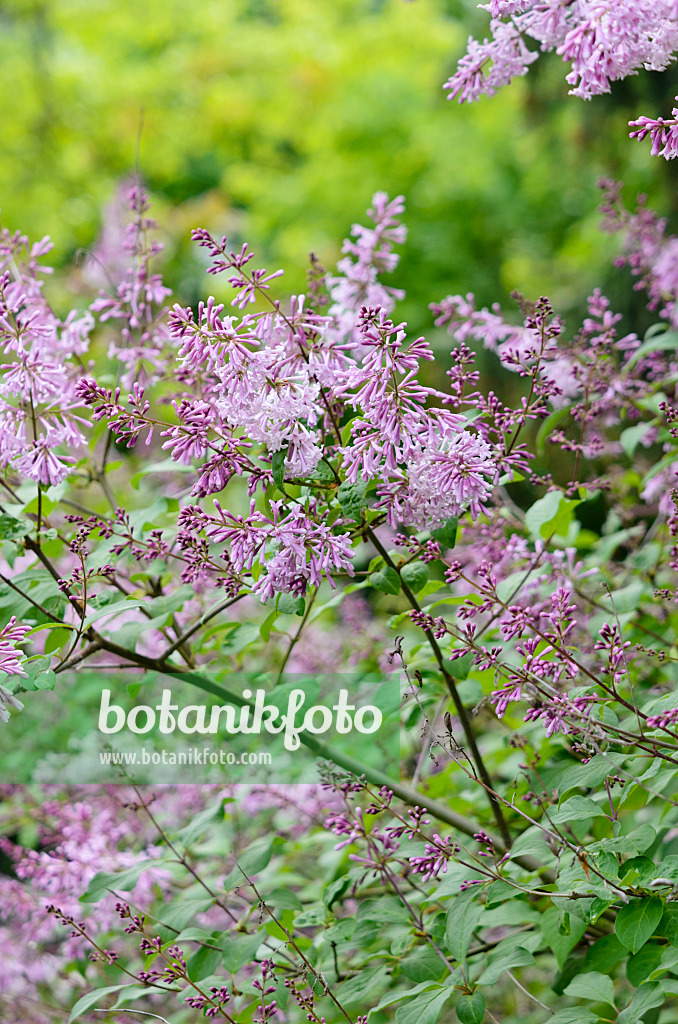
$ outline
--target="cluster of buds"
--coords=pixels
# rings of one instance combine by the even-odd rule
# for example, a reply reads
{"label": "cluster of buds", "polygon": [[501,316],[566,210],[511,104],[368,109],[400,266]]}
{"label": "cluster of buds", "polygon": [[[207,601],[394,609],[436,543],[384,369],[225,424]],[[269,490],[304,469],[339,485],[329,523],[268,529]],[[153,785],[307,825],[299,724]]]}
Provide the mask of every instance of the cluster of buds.
{"label": "cluster of buds", "polygon": [[266,1024],[278,1011],[276,1000],[267,1001],[267,997],[276,991],[276,985],[272,960],[265,959],[261,963],[261,979],[255,979],[252,983],[254,988],[260,992],[260,1000],[252,1024]]}
{"label": "cluster of buds", "polygon": [[211,986],[209,990],[211,999],[203,995],[195,995],[187,997],[184,1001],[194,1009],[204,1010],[206,1018],[214,1018],[219,1014],[223,1006],[230,1000],[230,995],[226,986]]}

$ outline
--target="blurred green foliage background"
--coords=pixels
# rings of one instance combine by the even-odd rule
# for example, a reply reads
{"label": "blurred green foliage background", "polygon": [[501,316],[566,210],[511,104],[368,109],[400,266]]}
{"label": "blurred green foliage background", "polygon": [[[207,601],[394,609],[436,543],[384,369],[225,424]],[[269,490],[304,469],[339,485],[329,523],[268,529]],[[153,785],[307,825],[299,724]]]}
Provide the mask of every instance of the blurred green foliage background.
{"label": "blurred green foliage background", "polygon": [[140,171],[152,192],[167,248],[166,276],[185,302],[216,286],[205,281],[189,240],[191,226],[227,233],[236,245],[246,237],[267,267],[285,266],[288,291],[303,290],[309,250],[331,267],[352,222],[362,220],[374,189],[406,194],[410,242],[393,283],[408,289],[401,313],[416,331],[430,327],[426,304],[451,292],[474,290],[480,302],[503,301],[515,287],[530,297],[548,293],[560,311],[573,314],[594,284],[608,284],[617,306],[638,316],[626,278],[611,278],[607,264],[616,244],[598,231],[596,179],[603,173],[626,179],[630,199],[641,189],[666,213],[675,207],[675,170],[628,137],[627,119],[642,113],[666,113],[677,87],[675,74],[638,76],[588,104],[567,96],[563,64],[555,55],[541,59],[529,74],[492,99],[465,108],[448,103],[441,88],[464,49],[467,36],[487,34],[487,15],[467,0],[202,0],[198,6],[186,0],[4,0],[0,5],[0,205],[4,226],[55,239],[57,265],[67,267],[96,240],[102,213],[119,180],[134,170],[137,149]]}

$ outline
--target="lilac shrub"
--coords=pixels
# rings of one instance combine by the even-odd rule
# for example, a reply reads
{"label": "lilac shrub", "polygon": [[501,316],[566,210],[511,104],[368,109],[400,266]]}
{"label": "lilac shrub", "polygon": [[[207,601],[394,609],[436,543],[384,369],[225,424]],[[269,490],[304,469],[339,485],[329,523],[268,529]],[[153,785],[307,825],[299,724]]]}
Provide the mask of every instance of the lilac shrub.
{"label": "lilac shrub", "polygon": [[[325,768],[326,789],[304,807],[306,827],[277,824],[262,848],[261,824],[243,854],[237,816],[221,798],[178,834],[149,796],[119,797],[120,788],[71,805],[47,801],[36,817],[57,816],[32,849],[15,840],[2,845],[16,876],[4,883],[2,916],[18,941],[54,948],[55,933],[68,938],[40,969],[17,972],[5,996],[46,987],[69,999],[60,971],[73,958],[80,963],[76,1015],[86,1015],[97,1003],[138,998],[170,1020],[175,993],[188,1013],[238,1020],[246,1006],[259,1018],[323,1019],[319,1001],[352,1022],[380,1003],[417,1014],[454,998],[460,1020],[496,1019],[517,992],[537,980],[542,1003],[549,971],[555,995],[595,1000],[611,940],[629,968],[603,989],[621,1007],[671,1000],[673,801],[664,795],[676,768],[671,645],[675,584],[674,335],[655,329],[645,341],[624,332],[606,297],[596,290],[581,328],[571,333],[544,297],[533,304],[519,296],[520,323],[456,294],[432,304],[434,324],[452,337],[447,390],[419,385],[416,372],[433,349],[390,318],[396,296],[383,288],[385,307],[355,306],[394,262],[402,203],[374,197],[375,230],[355,229],[341,278],[314,275],[308,299],[269,299],[273,275],[249,272],[249,253],[197,232],[214,272],[228,272],[237,307],[261,296],[269,305],[235,318],[218,302],[168,308],[166,290],[149,266],[156,253],[141,190],[131,189],[130,267],[114,295],[94,300],[97,315],[119,321],[126,350],[115,385],[85,364],[58,415],[78,417],[78,448],[63,450],[54,481],[29,476],[33,431],[24,435],[4,479],[5,559],[32,559],[42,589],[4,569],[5,587],[22,609],[3,634],[7,731],[19,720],[20,705],[88,666],[135,666],[207,688],[216,647],[200,638],[219,615],[267,625],[239,654],[253,665],[313,663],[308,647],[324,644],[334,661],[402,670],[405,762],[414,757],[413,786],[366,766],[362,776]],[[625,212],[616,186],[607,182],[604,209],[608,228],[624,232],[625,256],[658,313],[670,320],[674,292],[655,282],[672,239],[649,211]],[[122,482],[109,458],[116,447],[159,462],[177,497],[157,504],[158,523],[118,504]],[[475,346],[486,346],[524,385],[516,406],[478,390]],[[294,841],[297,872],[314,846],[324,850],[331,876],[279,895],[286,868],[275,845],[282,835]],[[9,376],[24,356],[40,358],[45,334],[30,334],[36,321],[64,330],[57,318],[32,319],[17,302]],[[262,813],[295,797],[264,788],[259,796],[235,790],[236,804]],[[333,627],[312,641],[314,601],[327,587],[329,600],[315,609]],[[96,451],[90,464],[74,456],[88,430]],[[230,511],[225,486],[234,486],[249,512]],[[582,525],[590,507],[603,511],[598,532]],[[231,953],[232,928],[248,944],[244,959]],[[330,639],[354,621],[357,642]],[[372,919],[390,927],[363,935],[357,924]],[[369,1000],[351,978],[376,978]],[[216,847],[195,845],[205,829],[215,829]],[[387,917],[369,893],[391,893]],[[33,915],[45,904],[51,909],[36,932]],[[229,872],[211,861],[215,853],[232,858]],[[10,408],[31,410],[29,389]],[[130,623],[144,647],[123,642]],[[36,264],[13,261],[35,280]],[[518,505],[518,482],[534,496]],[[559,452],[549,472],[543,449]],[[52,1019],[41,1003],[32,1019]],[[217,657],[235,666],[227,646]],[[123,386],[132,365],[140,378]],[[657,468],[650,453],[665,449]]]}
{"label": "lilac shrub", "polygon": [[[678,993],[678,832],[674,797],[678,744],[675,670],[678,587],[676,240],[643,200],[629,213],[616,183],[606,181],[603,227],[620,235],[620,258],[660,321],[642,339],[628,330],[601,289],[591,292],[582,324],[568,325],[546,297],[513,296],[516,309],[478,308],[473,295],[440,296],[431,304],[432,338],[411,337],[396,311],[403,294],[386,283],[405,238],[403,197],[373,196],[369,227],[354,225],[335,274],[310,261],[308,294],[281,298],[280,271],[261,268],[250,250],[198,228],[193,238],[231,306],[211,295],[194,308],[173,300],[159,273],[148,195],[138,182],[126,187],[128,225],[106,235],[120,244],[109,283],[85,310],[59,318],[47,301],[41,261],[49,246],[4,232],[0,249],[2,343],[1,594],[8,622],[0,637],[0,728],[8,744],[26,742],[21,720],[51,694],[74,704],[90,682],[137,694],[155,676],[186,691],[230,699],[227,677],[243,667],[275,691],[292,671],[347,670],[401,689],[401,773],[301,736],[320,764],[320,783],[301,792],[282,778],[275,787],[137,789],[128,777],[117,786],[25,796],[6,786],[0,919],[18,965],[0,987],[9,1024],[139,1013],[173,1021],[427,1021],[455,1011],[460,1022],[670,1022]],[[676,3],[496,1],[490,4],[493,40],[471,46],[447,88],[462,101],[492,92],[537,59],[526,37],[570,61],[573,92],[588,99],[641,67],[664,68],[676,47]],[[477,348],[490,350],[498,372],[491,390],[480,387]]]}

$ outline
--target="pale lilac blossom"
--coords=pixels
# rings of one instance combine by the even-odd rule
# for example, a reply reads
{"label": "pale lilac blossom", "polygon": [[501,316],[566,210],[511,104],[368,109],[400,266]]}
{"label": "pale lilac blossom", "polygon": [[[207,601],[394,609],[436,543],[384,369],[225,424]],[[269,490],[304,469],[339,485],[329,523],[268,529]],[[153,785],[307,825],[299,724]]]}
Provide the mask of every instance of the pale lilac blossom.
{"label": "pale lilac blossom", "polygon": [[[24,639],[31,627],[17,624],[16,617],[12,616],[10,620],[0,633],[0,672],[11,675],[27,676],[22,666],[24,655],[18,646]],[[16,698],[6,686],[0,683],[0,722],[8,723],[11,710],[21,711],[23,707],[22,702]]]}
{"label": "pale lilac blossom", "polygon": [[491,13],[492,38],[481,43],[470,38],[466,53],[459,62],[457,71],[443,87],[450,92],[449,98],[458,97],[460,102],[471,102],[483,95],[490,95],[517,76],[524,75],[538,56],[538,51],[528,49],[524,40],[526,36],[538,43],[542,51],[554,51],[572,66],[565,79],[572,87],[571,94],[584,99],[610,91],[611,83],[637,73],[641,67],[651,70],[663,70],[671,63],[678,48],[678,11],[675,0],[541,0],[491,0],[490,4],[479,4]]}

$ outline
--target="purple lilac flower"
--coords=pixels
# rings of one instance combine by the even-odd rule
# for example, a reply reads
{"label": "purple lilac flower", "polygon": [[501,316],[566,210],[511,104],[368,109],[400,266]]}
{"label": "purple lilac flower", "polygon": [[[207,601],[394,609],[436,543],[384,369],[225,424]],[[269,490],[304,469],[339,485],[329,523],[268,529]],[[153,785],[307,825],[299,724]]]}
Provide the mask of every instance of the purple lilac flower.
{"label": "purple lilac flower", "polygon": [[[17,645],[23,642],[25,636],[29,631],[31,627],[16,624],[16,617],[12,616],[9,622],[0,633],[0,671],[8,675],[26,676],[26,672],[22,669],[21,665],[24,655]],[[0,722],[5,723],[9,721],[11,710],[21,711],[24,705],[4,685],[0,684]]]}
{"label": "purple lilac flower", "polygon": [[637,73],[640,67],[661,71],[673,60],[678,44],[678,6],[674,0],[582,0],[564,3],[560,0],[493,0],[488,4],[480,5],[490,12],[492,38],[481,43],[470,38],[466,54],[459,62],[457,71],[444,86],[450,97],[458,97],[460,102],[471,102],[483,95],[490,95],[517,76],[524,75],[539,54],[528,49],[522,37],[527,36],[540,44],[541,51],[555,50],[572,68],[565,78],[572,87],[571,94],[585,99],[610,91],[610,83]]}
{"label": "purple lilac flower", "polygon": [[339,339],[344,340],[352,339],[357,345],[361,342],[356,328],[359,313],[364,306],[379,307],[390,313],[396,300],[403,297],[403,291],[382,285],[378,274],[393,271],[399,262],[399,256],[393,252],[393,245],[403,243],[406,238],[406,229],[398,217],[404,210],[404,201],[401,195],[390,201],[385,192],[378,192],[373,196],[372,207],[367,214],[374,222],[374,229],[354,224],[350,233],[356,241],[345,240],[343,250],[348,255],[337,264],[338,276],[328,278],[327,283],[332,302],[329,312]]}

